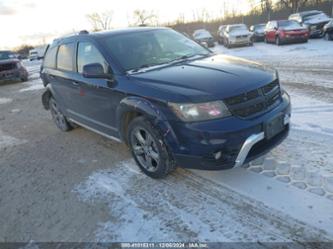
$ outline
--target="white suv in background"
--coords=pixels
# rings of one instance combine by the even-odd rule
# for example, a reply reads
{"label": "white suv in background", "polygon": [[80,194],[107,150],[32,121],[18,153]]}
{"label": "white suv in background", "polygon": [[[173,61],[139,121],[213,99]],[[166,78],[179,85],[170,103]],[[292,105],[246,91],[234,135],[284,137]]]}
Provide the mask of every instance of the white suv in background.
{"label": "white suv in background", "polygon": [[233,47],[231,46],[245,45],[249,45],[249,46],[253,45],[252,39],[252,33],[250,32],[245,24],[235,24],[233,25],[228,25],[225,30],[224,33],[225,40],[224,45],[228,48]]}

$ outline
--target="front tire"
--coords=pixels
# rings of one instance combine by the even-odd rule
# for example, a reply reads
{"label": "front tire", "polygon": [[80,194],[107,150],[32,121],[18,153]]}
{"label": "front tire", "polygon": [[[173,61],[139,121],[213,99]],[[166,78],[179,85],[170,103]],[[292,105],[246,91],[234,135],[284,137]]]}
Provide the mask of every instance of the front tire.
{"label": "front tire", "polygon": [[229,40],[227,40],[225,45],[226,47],[226,48],[230,49],[231,47]]}
{"label": "front tire", "polygon": [[57,104],[55,100],[51,97],[49,101],[50,113],[51,111],[52,118],[56,125],[61,131],[65,132],[69,131],[73,129],[72,125],[69,123],[67,119],[61,111]]}
{"label": "front tire", "polygon": [[325,35],[325,40],[329,41],[333,39],[333,35],[330,35],[330,34],[326,32]]}
{"label": "front tire", "polygon": [[175,169],[175,163],[171,154],[168,150],[163,138],[156,128],[154,128],[150,122],[145,117],[141,116],[134,119],[129,125],[128,130],[127,139],[132,155],[139,167],[144,173],[150,177],[155,178],[162,178],[166,177],[169,173]]}
{"label": "front tire", "polygon": [[275,40],[276,45],[279,46],[282,44],[281,41],[280,37],[278,35]]}

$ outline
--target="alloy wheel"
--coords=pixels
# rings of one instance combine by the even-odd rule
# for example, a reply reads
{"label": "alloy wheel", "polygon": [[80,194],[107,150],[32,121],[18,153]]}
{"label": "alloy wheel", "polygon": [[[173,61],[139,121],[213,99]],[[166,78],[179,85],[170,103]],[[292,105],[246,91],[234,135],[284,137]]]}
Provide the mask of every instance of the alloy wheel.
{"label": "alloy wheel", "polygon": [[66,130],[67,128],[67,122],[65,117],[61,112],[58,107],[55,101],[52,99],[50,102],[50,110],[52,117],[58,128],[60,128],[62,130]]}
{"label": "alloy wheel", "polygon": [[141,165],[143,167],[148,171],[151,172],[155,172],[158,168],[160,161],[160,155],[156,145],[155,139],[153,138],[152,134],[142,127],[136,127],[131,134],[131,145],[134,155]]}

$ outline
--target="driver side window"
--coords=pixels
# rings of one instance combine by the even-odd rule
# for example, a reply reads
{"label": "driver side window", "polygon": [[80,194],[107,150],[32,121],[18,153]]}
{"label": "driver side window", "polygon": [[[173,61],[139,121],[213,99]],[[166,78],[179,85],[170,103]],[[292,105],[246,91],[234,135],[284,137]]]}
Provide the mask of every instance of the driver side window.
{"label": "driver side window", "polygon": [[101,64],[103,66],[104,72],[104,73],[108,73],[108,65],[101,53],[98,50],[92,43],[88,42],[80,42],[78,46],[77,61],[77,68],[79,73],[83,73],[83,67],[88,64],[97,63]]}

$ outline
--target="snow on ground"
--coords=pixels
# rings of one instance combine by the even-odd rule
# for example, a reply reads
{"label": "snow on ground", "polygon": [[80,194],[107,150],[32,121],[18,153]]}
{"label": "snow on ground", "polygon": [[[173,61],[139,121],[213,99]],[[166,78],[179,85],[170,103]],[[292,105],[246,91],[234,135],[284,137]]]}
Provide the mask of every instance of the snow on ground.
{"label": "snow on ground", "polygon": [[237,47],[228,49],[223,46],[218,45],[212,49],[214,52],[232,55],[246,58],[250,58],[254,59],[257,58],[267,60],[267,61],[276,59],[283,60],[287,60],[291,63],[299,64],[300,60],[306,59],[310,60],[314,58],[320,58],[325,57],[328,59],[332,58],[333,54],[333,42],[328,41],[321,39],[310,39],[308,43],[291,44],[287,44],[282,46],[278,46],[274,44],[266,44],[262,42],[256,43],[250,47]]}
{"label": "snow on ground", "polygon": [[37,79],[36,79],[26,82],[22,84],[25,87],[21,89],[20,88],[19,92],[34,91],[44,89],[44,86],[41,79],[39,78]]}
{"label": "snow on ground", "polygon": [[333,140],[333,104],[307,97],[296,94],[292,94],[292,128],[300,130],[310,131],[318,133],[322,135],[332,136]]}
{"label": "snow on ground", "polygon": [[0,98],[0,104],[4,104],[11,103],[13,100],[14,99],[8,98]]}
{"label": "snow on ground", "polygon": [[13,137],[6,134],[2,131],[0,129],[0,150],[4,149],[10,146],[13,146],[25,143],[26,142],[25,140],[21,140]]}
{"label": "snow on ground", "polygon": [[[206,179],[194,175],[187,171],[179,170],[173,175],[164,180],[155,181],[139,172],[133,160],[120,162],[117,167],[113,167],[109,170],[96,171],[74,189],[81,200],[92,204],[105,203],[109,210],[109,218],[98,225],[95,236],[97,241],[214,241],[251,241],[255,242],[282,241],[291,241],[300,236],[300,240],[311,241],[315,238],[311,227],[303,227],[291,218],[283,215],[278,217],[279,212],[263,207],[258,203],[249,200],[244,196],[225,191],[224,187],[215,184]],[[325,240],[325,233],[318,236]],[[281,219],[289,221],[280,223]]]}

